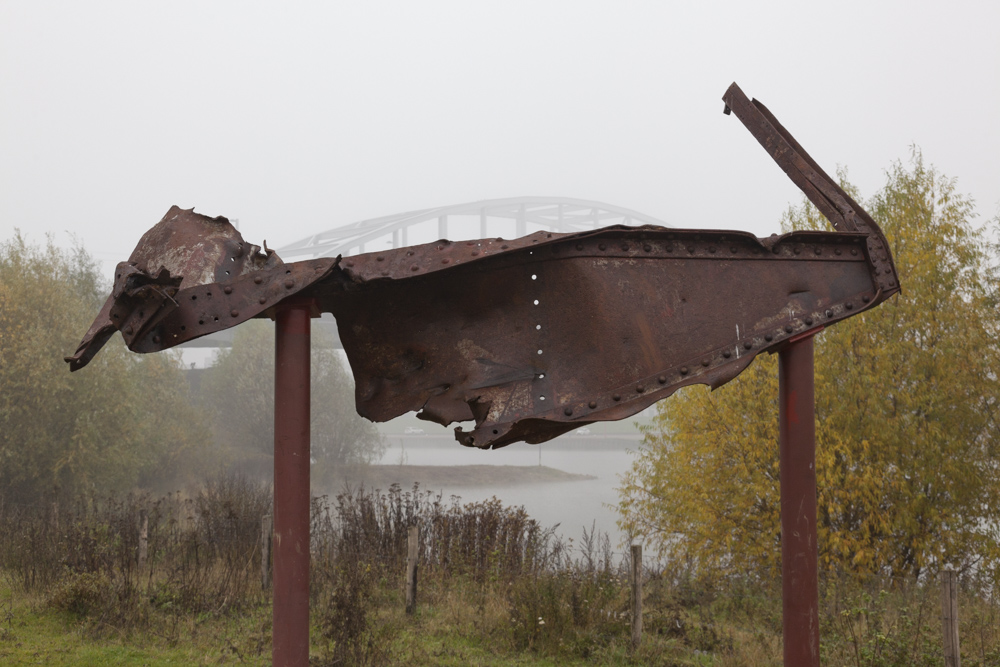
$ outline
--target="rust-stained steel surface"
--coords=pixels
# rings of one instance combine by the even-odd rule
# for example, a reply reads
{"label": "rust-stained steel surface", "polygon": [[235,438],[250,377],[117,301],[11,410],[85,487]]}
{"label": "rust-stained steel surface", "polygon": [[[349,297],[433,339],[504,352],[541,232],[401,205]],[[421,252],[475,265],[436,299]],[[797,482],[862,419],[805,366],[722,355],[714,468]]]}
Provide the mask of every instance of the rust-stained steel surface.
{"label": "rust-stained steel surface", "polygon": [[833,223],[838,232],[801,231],[762,240],[747,232],[620,227],[570,234],[540,233],[513,240],[446,241],[350,257],[283,264],[273,253],[260,254],[223,218],[209,218],[174,207],[140,242],[129,261],[118,266],[114,291],[70,362],[73,371],[85,365],[115,330],[120,330],[131,350],[149,353],[271,313],[275,304],[293,294],[313,298],[321,311],[333,313],[355,376],[358,413],[382,422],[409,411],[441,424],[475,420],[471,430],[455,429],[458,441],[474,447],[500,447],[517,441],[542,442],[594,421],[624,419],[690,383],[721,385],[736,376],[762,351],[774,352],[790,339],[877,305],[900,289],[888,245],[876,223],[822,171],[760,103],[749,101],[734,83],[723,100],[792,179]]}

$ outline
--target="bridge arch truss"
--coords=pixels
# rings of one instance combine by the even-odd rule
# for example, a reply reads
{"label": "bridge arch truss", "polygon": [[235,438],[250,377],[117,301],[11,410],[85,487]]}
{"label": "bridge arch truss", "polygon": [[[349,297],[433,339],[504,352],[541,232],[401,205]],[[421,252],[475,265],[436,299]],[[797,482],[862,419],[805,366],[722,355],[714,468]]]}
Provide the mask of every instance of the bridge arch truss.
{"label": "bridge arch truss", "polygon": [[346,256],[381,250],[390,245],[394,248],[441,239],[462,240],[495,236],[517,238],[539,230],[555,232],[579,232],[615,224],[633,225],[638,224],[669,226],[662,221],[637,211],[591,200],[548,197],[518,197],[513,198],[485,200],[456,205],[425,209],[365,220],[323,231],[277,249],[279,256],[285,261],[342,255]]}

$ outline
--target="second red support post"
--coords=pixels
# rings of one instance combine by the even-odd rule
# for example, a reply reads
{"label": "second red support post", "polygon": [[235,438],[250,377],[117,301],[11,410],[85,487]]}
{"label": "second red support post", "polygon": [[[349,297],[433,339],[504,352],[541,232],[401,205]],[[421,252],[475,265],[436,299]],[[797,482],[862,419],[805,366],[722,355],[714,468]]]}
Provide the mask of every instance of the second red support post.
{"label": "second red support post", "polygon": [[815,461],[815,413],[813,336],[809,335],[786,345],[779,354],[780,485],[783,611],[784,665],[798,667],[819,667],[817,512],[817,495]]}

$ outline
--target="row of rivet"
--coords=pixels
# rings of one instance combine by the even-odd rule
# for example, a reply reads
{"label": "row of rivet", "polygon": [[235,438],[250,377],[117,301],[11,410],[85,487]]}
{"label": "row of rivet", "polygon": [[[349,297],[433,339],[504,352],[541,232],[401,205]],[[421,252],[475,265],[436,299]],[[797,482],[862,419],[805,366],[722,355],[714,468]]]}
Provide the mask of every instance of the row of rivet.
{"label": "row of rivet", "polygon": [[[658,385],[666,385],[670,377],[679,375],[677,381],[689,380],[702,372],[693,372],[687,364],[635,383],[633,399],[646,393],[647,386],[653,386],[654,379]],[[722,350],[710,353],[699,362],[704,369],[712,365],[721,366],[733,357],[734,345]],[[808,316],[796,321],[802,324],[801,331],[808,331],[821,316]],[[778,337],[791,335],[797,330],[794,323],[787,323],[777,333]],[[754,336],[742,341],[743,348],[748,351],[753,349],[759,336]],[[758,349],[758,353],[765,350],[768,344],[775,340],[775,333],[766,333],[762,337],[766,344]],[[583,410],[582,406],[565,406],[562,411],[565,416],[572,416],[578,409]],[[621,388],[610,395],[611,400],[616,404],[623,399]],[[836,306],[825,310],[822,314],[827,320],[834,319]],[[598,401],[592,400],[587,403],[587,408],[592,411],[598,409],[599,405]],[[848,301],[843,304],[843,311],[850,311],[854,309],[854,302]],[[870,303],[871,297],[867,294],[860,297],[864,304]]]}
{"label": "row of rivet", "polygon": [[[295,280],[289,276],[283,283],[284,287],[289,290],[295,287]],[[223,293],[230,296],[233,292],[233,288],[230,284],[223,286]],[[230,310],[230,317],[234,319],[240,317],[240,311],[234,308]],[[253,280],[254,284],[259,285],[263,283],[263,277],[259,275],[254,275]],[[267,296],[261,295],[258,299],[259,305],[265,305],[269,300]],[[151,341],[155,344],[160,344],[162,339],[160,335],[154,335]],[[206,298],[212,298],[212,293],[210,289],[206,289],[202,295]],[[198,326],[204,326],[208,316],[203,316],[198,322]],[[190,300],[197,301],[199,294],[190,294]],[[219,315],[211,315],[213,323],[219,321]],[[180,332],[186,332],[186,325],[180,325]],[[169,333],[174,338],[178,338],[178,333]],[[291,270],[286,268],[286,275],[291,275]],[[131,327],[127,328],[126,333],[131,334]],[[242,276],[236,280],[243,280]],[[162,331],[162,327],[158,327]],[[187,292],[190,290],[183,290]]]}
{"label": "row of rivet", "polygon": [[[670,234],[666,241],[646,239],[636,241],[634,246],[628,242],[600,241],[596,244],[596,249],[601,252],[613,251],[637,252],[640,247],[646,253],[665,253],[672,256],[676,248],[693,257],[717,255],[727,244],[724,237],[717,239],[686,239]],[[863,257],[858,247],[864,238],[853,238],[849,241],[809,244],[788,242],[775,245],[771,248],[771,255],[793,258],[804,253],[831,260]],[[768,256],[766,249],[758,245],[747,248],[745,238],[734,244],[728,244],[729,256]],[[432,271],[437,264],[446,265],[462,262],[460,258],[448,257],[428,261],[429,257],[421,263],[411,263],[408,267],[409,273],[420,272],[423,263]],[[585,252],[593,249],[593,240],[588,243],[564,243],[551,245],[553,254],[576,251]],[[541,234],[504,243],[500,247],[501,251],[520,249],[539,242]],[[469,241],[464,244],[474,248],[468,253],[471,258],[491,254],[481,244],[491,245],[503,238],[481,242]],[[360,262],[358,256],[344,260],[345,267],[350,268],[367,265],[372,255],[362,255]],[[438,251],[453,250],[462,246],[450,242],[446,244],[439,243],[434,247]],[[395,273],[399,278],[408,274],[404,271],[383,269],[379,272],[382,277],[388,277]],[[383,253],[374,256],[375,262],[382,263],[388,258]],[[415,250],[406,250],[405,257],[415,256]],[[544,238],[553,238],[551,233]]]}

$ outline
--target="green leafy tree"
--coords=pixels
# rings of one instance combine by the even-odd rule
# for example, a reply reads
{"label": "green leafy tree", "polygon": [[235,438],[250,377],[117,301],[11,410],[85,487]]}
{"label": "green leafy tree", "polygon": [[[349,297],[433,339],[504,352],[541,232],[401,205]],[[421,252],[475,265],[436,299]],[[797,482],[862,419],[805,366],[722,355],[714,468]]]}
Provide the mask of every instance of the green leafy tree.
{"label": "green leafy tree", "polygon": [[[265,478],[269,476],[273,467],[274,417],[274,360],[275,340],[273,323],[263,320],[254,320],[236,328],[232,347],[220,351],[201,384],[202,401],[210,410],[216,442],[244,471]],[[314,461],[313,478],[325,482],[334,476],[340,466],[368,463],[381,457],[384,447],[383,439],[373,424],[360,417],[355,411],[353,385],[332,342],[314,330],[311,360],[311,450]]]}
{"label": "green leafy tree", "polygon": [[58,249],[50,242],[44,247],[32,246],[19,233],[0,246],[0,495],[11,501],[29,503],[61,493],[103,493],[131,488],[142,483],[176,481],[190,461],[197,459],[201,452],[198,414],[188,399],[187,388],[176,355],[134,355],[115,337],[87,368],[71,375],[63,357],[73,351],[100,308],[109,288],[101,279],[96,263],[79,247],[71,251]]}
{"label": "green leafy tree", "polygon": [[[983,229],[973,226],[974,204],[915,152],[908,168],[899,162],[888,171],[886,185],[866,206],[890,240],[904,292],[874,309],[824,330],[816,339],[816,388],[818,525],[821,568],[853,572],[914,576],[947,563],[966,568],[976,565],[994,567],[1000,562],[1000,445],[997,420],[1000,366],[997,344],[995,253]],[[688,559],[704,572],[775,572],[780,564],[777,357],[759,358],[744,374],[717,392],[694,386],[663,402],[620,489],[620,525],[655,541],[664,556]],[[811,205],[788,211],[784,229],[826,229],[828,224]]]}

